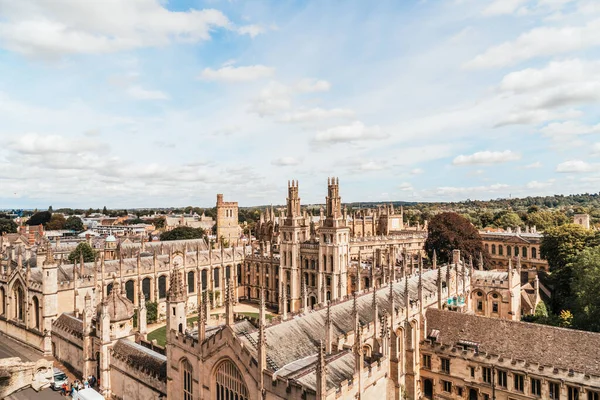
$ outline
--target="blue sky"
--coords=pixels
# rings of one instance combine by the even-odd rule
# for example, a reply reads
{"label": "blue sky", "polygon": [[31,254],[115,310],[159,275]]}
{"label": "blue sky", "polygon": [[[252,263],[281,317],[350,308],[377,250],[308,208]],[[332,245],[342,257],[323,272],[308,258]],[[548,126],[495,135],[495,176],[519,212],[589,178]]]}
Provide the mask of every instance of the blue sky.
{"label": "blue sky", "polygon": [[327,176],[339,176],[343,201],[444,201],[599,191],[600,171],[600,2],[593,0],[487,0],[405,1],[219,1],[109,0],[97,3],[72,0],[0,0],[0,207],[128,207],[213,205],[216,192],[245,206],[285,202],[287,179],[298,179],[303,203],[324,201]]}

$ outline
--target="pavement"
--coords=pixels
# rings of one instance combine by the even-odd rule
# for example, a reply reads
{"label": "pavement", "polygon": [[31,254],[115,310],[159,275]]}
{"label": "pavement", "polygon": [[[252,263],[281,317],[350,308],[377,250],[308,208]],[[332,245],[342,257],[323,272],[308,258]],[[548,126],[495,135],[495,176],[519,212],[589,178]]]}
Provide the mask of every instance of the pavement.
{"label": "pavement", "polygon": [[[12,339],[4,335],[0,335],[0,358],[17,357],[21,358],[24,361],[34,361],[43,358],[40,354]],[[12,394],[5,399],[10,400],[27,400],[31,399],[38,400],[54,400],[63,398],[59,392],[53,392],[50,388],[44,389],[39,392],[36,392],[30,388]],[[55,366],[61,367],[57,365],[55,361]]]}

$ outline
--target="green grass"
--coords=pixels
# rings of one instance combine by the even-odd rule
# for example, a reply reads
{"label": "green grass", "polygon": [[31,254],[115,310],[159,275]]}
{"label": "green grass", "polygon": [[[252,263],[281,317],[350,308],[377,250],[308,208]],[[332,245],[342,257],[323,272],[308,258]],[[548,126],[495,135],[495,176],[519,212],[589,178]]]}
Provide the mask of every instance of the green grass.
{"label": "green grass", "polygon": [[[157,329],[149,333],[147,337],[148,341],[156,340],[158,345],[164,347],[166,343],[166,326]],[[247,312],[237,313],[252,318],[259,319],[259,313]],[[188,326],[197,321],[198,317],[194,316],[187,319]],[[268,321],[272,320],[275,316],[271,314],[266,314],[265,316]]]}

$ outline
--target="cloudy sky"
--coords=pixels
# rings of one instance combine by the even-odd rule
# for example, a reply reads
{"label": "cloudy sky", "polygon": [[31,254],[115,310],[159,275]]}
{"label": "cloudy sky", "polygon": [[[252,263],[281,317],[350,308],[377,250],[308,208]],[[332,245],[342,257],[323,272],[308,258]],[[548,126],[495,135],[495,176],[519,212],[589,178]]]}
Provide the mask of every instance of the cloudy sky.
{"label": "cloudy sky", "polygon": [[212,205],[218,192],[244,206],[285,202],[287,179],[299,179],[302,202],[323,202],[328,176],[339,176],[343,201],[443,201],[563,193],[597,192],[600,185],[600,2],[596,0],[504,0],[374,1],[109,0],[0,0],[0,207],[127,207]]}

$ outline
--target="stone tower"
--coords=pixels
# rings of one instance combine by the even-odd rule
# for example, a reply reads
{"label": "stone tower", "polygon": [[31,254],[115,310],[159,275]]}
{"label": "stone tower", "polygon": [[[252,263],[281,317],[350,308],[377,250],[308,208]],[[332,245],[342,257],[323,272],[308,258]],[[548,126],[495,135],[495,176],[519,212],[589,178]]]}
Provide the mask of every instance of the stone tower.
{"label": "stone tower", "polygon": [[182,269],[177,269],[172,272],[170,279],[170,286],[167,295],[167,331],[175,330],[181,333],[185,332],[186,326],[186,302],[187,298],[185,285],[183,279],[183,273]]}
{"label": "stone tower", "polygon": [[216,207],[217,211],[216,224],[216,234],[218,242],[222,240],[226,241],[231,245],[239,243],[240,230],[238,218],[238,202],[223,202],[223,194],[217,194],[217,200]]}
{"label": "stone tower", "polygon": [[308,239],[309,229],[301,213],[301,208],[297,181],[288,182],[288,192],[286,217],[280,227],[280,234],[281,240],[280,245],[281,265],[282,275],[280,278],[286,291],[286,296],[280,296],[281,299],[286,298],[289,305],[280,304],[280,310],[287,306],[287,311],[296,312],[300,310],[302,301],[301,296],[301,276],[300,243]]}
{"label": "stone tower", "polygon": [[49,334],[52,329],[52,324],[58,315],[58,264],[54,258],[51,246],[48,244],[46,251],[45,259],[42,265],[42,286],[43,300],[42,315],[43,321],[42,326],[43,332],[47,333],[44,338],[44,346],[43,344],[44,355],[50,355],[52,352],[52,345],[51,338]]}
{"label": "stone tower", "polygon": [[349,249],[350,229],[346,224],[341,208],[341,198],[339,194],[339,178],[328,178],[328,194],[326,198],[326,208],[325,217],[321,224],[319,231],[319,269],[324,278],[321,283],[321,291],[322,301],[339,298],[348,294],[348,275]]}

